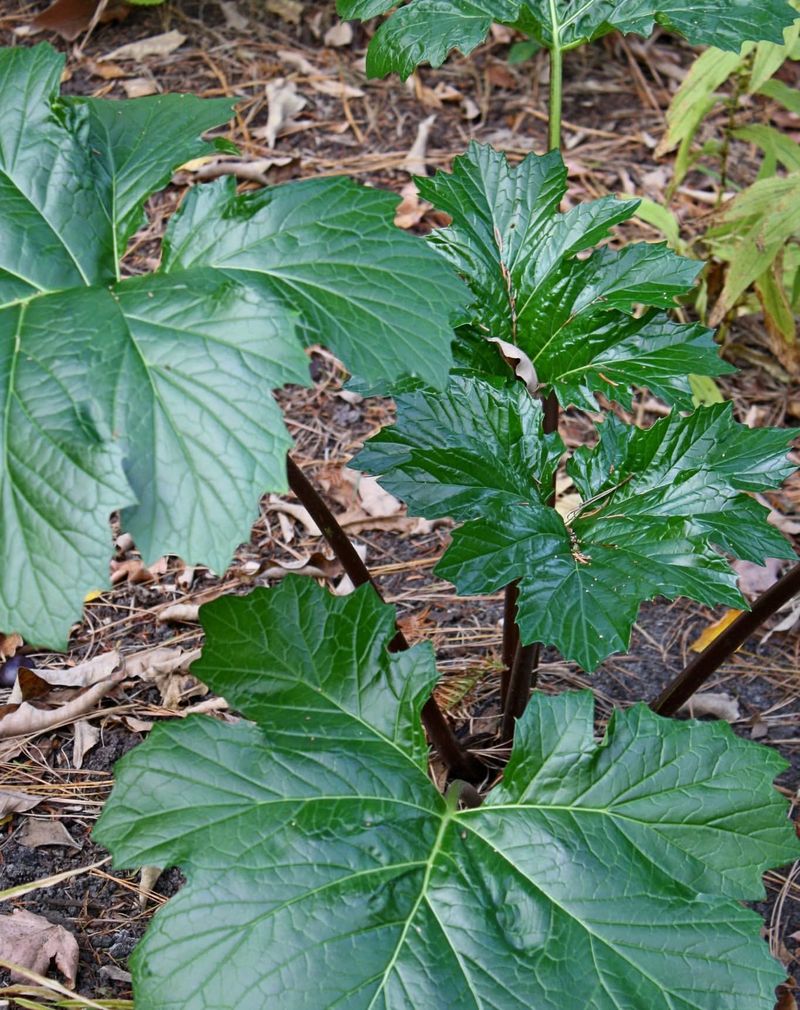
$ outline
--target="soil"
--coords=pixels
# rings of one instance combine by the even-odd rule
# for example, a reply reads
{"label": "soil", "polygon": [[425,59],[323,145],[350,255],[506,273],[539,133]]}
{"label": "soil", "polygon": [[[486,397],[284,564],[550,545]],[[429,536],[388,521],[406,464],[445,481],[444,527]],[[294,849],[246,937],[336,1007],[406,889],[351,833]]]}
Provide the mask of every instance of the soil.
{"label": "soil", "polygon": [[[438,71],[423,67],[406,87],[395,80],[365,83],[362,58],[371,27],[354,26],[353,41],[344,47],[325,46],[321,40],[335,21],[332,4],[303,3],[299,22],[289,21],[292,3],[233,2],[245,25],[232,24],[222,5],[174,0],[166,6],[134,9],[122,23],[103,24],[71,44],[47,33],[45,37],[69,55],[65,92],[125,98],[127,85],[236,98],[240,105],[230,136],[248,159],[279,155],[287,161],[267,170],[268,182],[342,172],[400,192],[410,181],[406,161],[421,122],[435,113],[425,155],[429,171],[446,165],[474,138],[505,148],[513,159],[546,147],[546,62],[539,56],[520,65],[508,64],[510,35],[499,31],[469,59],[454,58]],[[131,999],[127,960],[155,909],[181,886],[180,872],[170,868],[142,892],[137,874],[112,870],[106,853],[91,841],[91,828],[112,785],[114,761],[144,739],[149,725],[199,702],[191,681],[170,709],[156,687],[131,678],[110,694],[88,718],[101,734],[79,768],[75,768],[73,724],[27,739],[0,761],[0,785],[43,797],[34,811],[0,820],[0,890],[70,870],[84,871],[4,903],[3,911],[22,907],[67,927],[81,947],[77,992],[98,1002]],[[659,34],[647,43],[615,36],[569,55],[566,66],[564,141],[572,202],[620,191],[662,198],[671,174],[670,161],[655,158],[667,104],[695,52],[677,39]],[[368,527],[355,538],[367,547],[367,560],[410,640],[433,640],[444,679],[437,695],[463,738],[483,742],[483,757],[498,764],[503,753],[490,740],[497,726],[502,598],[459,598],[430,572],[449,538],[447,522],[407,531]],[[159,645],[192,649],[202,644],[198,625],[159,622],[159,614],[170,602],[200,602],[221,591],[241,593],[272,581],[265,569],[317,556],[325,544],[266,500],[251,536],[223,577],[170,558],[144,582],[122,581],[87,604],[83,622],[72,631],[69,656],[30,652],[26,660],[42,668],[78,662],[115,648],[130,656]],[[628,655],[612,658],[591,678],[546,649],[539,682],[544,691],[591,687],[597,700],[599,730],[615,707],[651,699],[691,656],[691,643],[721,612],[686,602],[657,601],[643,606]],[[312,359],[313,389],[286,389],[278,395],[296,443],[294,457],[341,511],[356,504],[340,472],[363,439],[391,418],[391,404],[374,398],[355,403],[340,396],[343,374],[331,356],[322,351]],[[707,686],[731,693],[741,708],[735,731],[776,747],[789,765],[777,784],[792,799],[800,782],[800,636],[795,632],[751,640]],[[760,318],[751,316],[727,330],[724,351],[743,370],[721,383],[740,417],[752,424],[798,425],[798,384],[769,355]],[[768,940],[794,980],[800,980],[800,905],[792,867],[766,874],[767,901],[757,907],[765,915]],[[171,186],[149,202],[149,225],[133,242],[124,265],[131,274],[153,268],[165,220],[192,180],[179,172]],[[308,104],[271,153],[257,137],[268,116],[264,84],[280,76],[294,79]],[[188,37],[183,46],[166,57],[97,62],[119,46],[175,28]],[[6,0],[0,7],[0,44],[30,44],[42,38],[13,34],[46,5]],[[707,176],[695,171],[676,200],[686,230],[700,229],[709,204],[696,193],[712,192]],[[29,848],[21,843],[22,826],[30,819],[60,820],[76,844]],[[345,100],[318,92],[299,58],[336,80],[365,91],[364,98]],[[561,420],[561,434],[571,446],[591,438],[591,418],[569,411]],[[800,479],[768,498],[787,517],[800,511]],[[740,144],[732,150],[730,173],[734,183],[752,178],[752,152]],[[660,409],[650,396],[641,395],[633,413],[638,422],[652,423]],[[656,238],[649,226],[634,222],[619,233],[626,239]],[[23,996],[0,971],[0,1004]],[[136,561],[135,549],[123,539],[117,551],[117,564]],[[421,233],[440,222],[429,211],[413,227]],[[711,137],[721,121],[714,115],[703,129]],[[109,77],[108,65],[121,66],[124,76]],[[37,1000],[57,998],[38,989]]]}

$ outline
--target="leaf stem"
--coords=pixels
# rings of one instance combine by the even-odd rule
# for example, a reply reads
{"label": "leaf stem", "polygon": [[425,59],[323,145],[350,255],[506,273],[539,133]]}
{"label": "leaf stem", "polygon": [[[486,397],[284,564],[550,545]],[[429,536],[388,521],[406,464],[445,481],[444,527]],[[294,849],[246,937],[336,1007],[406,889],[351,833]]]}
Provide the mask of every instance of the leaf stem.
{"label": "leaf stem", "polygon": [[[367,567],[358,554],[354,546],[322,498],[291,457],[287,455],[287,473],[291,489],[310,514],[355,586],[369,583],[381,599],[383,598]],[[475,755],[465,750],[456,738],[449,724],[432,695],[422,708],[421,717],[430,738],[447,767],[457,776],[471,782],[481,781],[485,774],[484,766]],[[405,651],[411,647],[401,630],[398,629],[389,647],[392,652]]]}
{"label": "leaf stem", "polygon": [[549,150],[559,150],[561,146],[561,127],[563,83],[563,52],[561,46],[561,28],[558,17],[557,0],[549,0],[549,7],[551,27],[550,66],[549,99],[548,119],[549,131]]}
{"label": "leaf stem", "polygon": [[515,720],[523,714],[527,705],[531,691],[537,681],[540,650],[540,643],[536,642],[528,645],[518,644],[517,650],[510,675],[501,728],[501,740],[506,741],[512,740]]}
{"label": "leaf stem", "polygon": [[519,596],[519,579],[505,586],[504,599],[503,632],[502,660],[504,666],[501,678],[501,710],[505,709],[506,700],[511,672],[519,642],[519,631],[516,622],[516,609]]}
{"label": "leaf stem", "polygon": [[784,576],[757,599],[750,610],[742,614],[705,649],[691,661],[677,677],[673,679],[650,705],[652,710],[664,716],[673,715],[747,639],[760,625],[784,604],[800,593],[800,562],[791,568]]}

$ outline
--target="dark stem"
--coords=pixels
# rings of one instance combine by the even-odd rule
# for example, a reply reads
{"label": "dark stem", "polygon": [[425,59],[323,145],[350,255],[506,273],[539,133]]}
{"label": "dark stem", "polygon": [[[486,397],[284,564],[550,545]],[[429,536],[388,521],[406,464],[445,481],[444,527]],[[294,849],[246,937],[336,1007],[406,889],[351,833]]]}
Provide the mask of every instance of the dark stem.
{"label": "dark stem", "polygon": [[701,653],[694,658],[684,669],[649,705],[656,713],[666,716],[673,715],[749,637],[758,627],[784,604],[800,593],[800,563],[796,565],[757,599],[750,610],[740,615]]}
{"label": "dark stem", "polygon": [[504,666],[501,678],[501,710],[505,709],[506,700],[512,667],[519,643],[519,632],[516,622],[516,610],[519,593],[519,580],[516,580],[505,587],[503,625],[503,644],[502,659]]}
{"label": "dark stem", "polygon": [[[287,473],[291,489],[310,514],[355,586],[370,583],[379,597],[383,598],[367,567],[358,554],[354,546],[322,498],[291,457],[287,455]],[[421,717],[430,738],[442,759],[454,775],[472,782],[480,781],[485,776],[485,769],[476,756],[465,751],[455,736],[434,698],[430,697],[423,707]],[[394,652],[407,650],[410,644],[398,628],[389,648]]]}
{"label": "dark stem", "polygon": [[518,645],[509,681],[501,729],[501,739],[506,742],[513,739],[515,720],[521,716],[526,708],[535,679],[535,674],[538,669],[540,650],[540,643],[533,643],[529,645]]}

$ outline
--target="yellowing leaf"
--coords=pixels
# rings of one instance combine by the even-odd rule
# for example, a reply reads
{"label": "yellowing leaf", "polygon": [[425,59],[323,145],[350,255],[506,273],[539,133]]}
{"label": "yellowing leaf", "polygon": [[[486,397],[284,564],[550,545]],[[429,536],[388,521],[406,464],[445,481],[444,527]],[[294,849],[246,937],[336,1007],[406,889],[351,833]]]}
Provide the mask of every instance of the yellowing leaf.
{"label": "yellowing leaf", "polygon": [[690,649],[698,653],[702,652],[744,612],[736,609],[730,609],[722,617],[705,628],[695,641],[691,644]]}

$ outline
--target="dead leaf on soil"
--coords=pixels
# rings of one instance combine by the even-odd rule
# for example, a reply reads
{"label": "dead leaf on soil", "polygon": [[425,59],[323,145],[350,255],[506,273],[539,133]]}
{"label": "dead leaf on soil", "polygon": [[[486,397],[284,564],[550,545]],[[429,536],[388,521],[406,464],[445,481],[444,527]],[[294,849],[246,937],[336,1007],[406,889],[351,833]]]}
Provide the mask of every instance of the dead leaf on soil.
{"label": "dead leaf on soil", "polygon": [[122,81],[122,87],[128,99],[144,97],[160,93],[156,82],[149,78],[137,77]]}
{"label": "dead leaf on soil", "polygon": [[281,62],[303,74],[309,76],[316,75],[320,73],[319,69],[312,64],[301,52],[282,49],[277,51],[277,56]]}
{"label": "dead leaf on soil", "polygon": [[786,616],[782,618],[780,622],[767,632],[761,639],[761,644],[765,643],[774,633],[778,633],[790,631],[797,625],[800,624],[800,599],[796,598],[783,605],[777,613],[785,612]]}
{"label": "dead leaf on soil", "polygon": [[[775,1010],[797,1010],[797,1003],[791,991],[785,985],[778,988],[778,1000],[776,1004]],[[792,938],[797,938],[797,934],[794,934]]]}
{"label": "dead leaf on soil", "polygon": [[292,24],[299,24],[303,13],[303,4],[297,0],[266,0],[265,8],[269,12],[275,14],[283,20]]}
{"label": "dead leaf on soil", "polygon": [[402,188],[400,193],[402,200],[396,209],[394,222],[397,227],[404,229],[408,229],[419,223],[427,211],[431,209],[431,204],[420,200],[416,185],[412,180]]}
{"label": "dead leaf on soil", "polygon": [[143,866],[140,871],[138,890],[139,890],[138,901],[139,907],[142,909],[146,908],[148,900],[152,900],[153,894],[153,889],[163,871],[163,867],[151,866]]}
{"label": "dead leaf on soil", "polygon": [[[116,669],[120,666],[121,658],[118,650],[111,650],[71,667],[55,668],[36,668],[36,678],[52,686],[80,688],[90,687],[105,681],[110,678]],[[10,700],[13,704],[24,699],[13,691]]]}
{"label": "dead leaf on soil", "polygon": [[100,738],[100,730],[87,720],[83,719],[75,723],[74,731],[72,764],[75,769],[81,769],[85,755],[97,744]]}
{"label": "dead leaf on soil", "polygon": [[34,808],[42,801],[43,797],[29,795],[22,792],[17,792],[8,790],[0,789],[0,819],[4,818],[14,813],[20,813],[25,812]]}
{"label": "dead leaf on soil", "polygon": [[244,31],[249,27],[249,23],[246,17],[241,14],[236,3],[231,0],[218,0],[218,4],[225,20],[226,26],[237,31]]}
{"label": "dead leaf on soil", "polygon": [[38,708],[28,702],[7,706],[10,710],[0,717],[0,740],[18,736],[33,736],[61,725],[68,724],[92,711],[103,697],[124,678],[124,671],[119,671],[83,690],[75,697],[57,708],[47,709]]}
{"label": "dead leaf on soil", "polygon": [[[95,17],[100,0],[56,0],[49,7],[37,15],[29,25],[17,30],[15,34],[27,36],[46,30],[55,32],[67,41],[74,41],[81,33],[89,28]],[[100,14],[98,20],[99,24],[124,20],[131,11],[130,5],[124,2],[115,2],[111,0]]]}
{"label": "dead leaf on soil", "polygon": [[20,635],[15,633],[7,634],[0,633],[0,661],[4,661],[13,657],[23,644],[23,640]]}
{"label": "dead leaf on soil", "polygon": [[[349,575],[345,574],[342,578],[339,583],[332,587],[332,593],[336,596],[345,596],[350,594],[355,590],[355,586]],[[354,543],[353,545],[362,562],[366,562],[368,549],[366,544]]]}
{"label": "dead leaf on soil", "polygon": [[322,536],[321,531],[304,506],[298,504],[286,502],[274,496],[270,496],[266,509],[269,512],[283,513],[295,519],[303,525],[309,535],[313,537],[318,537]]}
{"label": "dead leaf on soil", "polygon": [[189,667],[200,655],[200,649],[186,651],[175,647],[160,647],[155,649],[129,657],[125,662],[125,672],[127,676],[153,683],[159,691],[164,707],[173,711],[178,710],[182,701],[198,696],[203,697],[208,693],[208,689],[188,673]]}
{"label": "dead leaf on soil", "polygon": [[321,552],[313,552],[312,554],[289,561],[279,560],[273,565],[266,567],[258,573],[264,578],[275,579],[282,578],[289,574],[294,574],[326,579],[337,577],[343,572],[340,562],[334,558],[329,558]]}
{"label": "dead leaf on soil", "polygon": [[98,58],[97,62],[106,62],[116,60],[129,60],[138,61],[151,56],[165,56],[171,54],[186,41],[186,36],[176,30],[172,30],[131,43],[122,46]]}
{"label": "dead leaf on soil", "polygon": [[294,119],[307,104],[307,99],[298,93],[296,83],[280,77],[266,85],[265,91],[268,104],[268,117],[266,126],[252,130],[252,135],[259,139],[265,139],[270,150],[275,147],[277,137],[281,130]]}
{"label": "dead leaf on soil", "polygon": [[412,175],[423,176],[427,175],[426,159],[427,147],[431,130],[436,120],[436,115],[432,114],[419,123],[415,139],[405,158],[401,168]]}
{"label": "dead leaf on soil", "polygon": [[44,819],[31,817],[26,819],[16,837],[18,842],[22,845],[29,848],[36,848],[52,846],[63,846],[79,850],[83,848],[72,836],[60,820],[54,819]]}
{"label": "dead leaf on soil", "polygon": [[158,613],[157,617],[157,621],[161,623],[197,623],[199,620],[199,614],[200,604],[194,603],[190,604],[184,603],[178,603],[167,607]]}
{"label": "dead leaf on soil", "polygon": [[308,82],[314,90],[322,94],[332,97],[342,99],[352,99],[364,97],[364,91],[358,88],[341,81],[323,77],[316,79],[312,79]]}
{"label": "dead leaf on soil", "polygon": [[354,484],[363,510],[368,516],[377,517],[390,517],[402,512],[403,506],[401,502],[382,487],[375,478],[348,467],[343,470],[343,476]]}
{"label": "dead leaf on soil", "polygon": [[[52,923],[43,917],[25,910],[15,909],[11,915],[0,916],[0,944],[4,959],[45,976],[52,960],[63,976],[67,987],[74,990],[79,956],[79,950],[76,938],[63,927]],[[17,982],[28,982],[27,976],[11,971],[11,980]]]}
{"label": "dead leaf on soil", "polygon": [[352,25],[347,21],[340,21],[333,25],[325,32],[324,39],[324,45],[330,47],[341,47],[349,45],[352,41],[353,37],[353,32]]}
{"label": "dead leaf on soil", "polygon": [[724,631],[744,612],[736,609],[729,609],[723,616],[706,627],[697,638],[690,646],[691,651],[698,653],[702,652]]}
{"label": "dead leaf on soil", "polygon": [[758,565],[753,562],[744,560],[736,560],[732,563],[732,567],[737,573],[739,577],[739,589],[744,595],[750,598],[756,597],[771,587],[779,579],[784,562],[780,559],[766,558],[764,565]]}
{"label": "dead leaf on soil", "polygon": [[737,721],[740,717],[740,711],[738,701],[730,694],[726,692],[702,692],[695,695],[682,705],[676,714],[680,716],[687,716],[691,718],[700,718],[706,716],[731,722]]}

